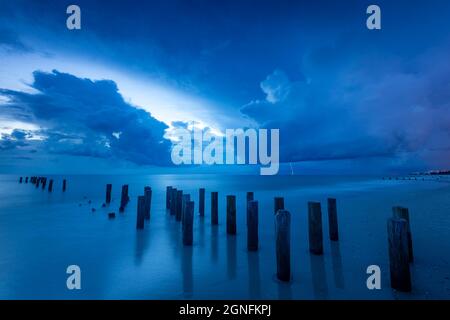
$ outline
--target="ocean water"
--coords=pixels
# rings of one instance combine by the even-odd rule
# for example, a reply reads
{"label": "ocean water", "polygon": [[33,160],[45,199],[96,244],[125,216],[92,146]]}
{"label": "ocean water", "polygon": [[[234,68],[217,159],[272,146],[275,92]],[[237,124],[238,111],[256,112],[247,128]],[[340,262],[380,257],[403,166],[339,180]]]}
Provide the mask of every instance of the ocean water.
{"label": "ocean water", "polygon": [[[66,176],[68,183],[67,192],[61,193],[61,176],[47,176],[55,180],[54,191],[50,193],[30,184],[18,184],[18,176],[4,175],[0,177],[0,299],[450,299],[450,181],[383,180],[378,177],[278,176],[273,177],[210,175],[129,175],[125,176],[89,175]],[[386,223],[393,205],[402,205],[410,209],[415,261],[411,266],[413,291],[405,294],[390,289]],[[286,209],[292,214],[291,235],[291,258],[292,282],[280,283],[276,277],[273,201],[274,196],[284,196]],[[192,247],[184,247],[181,241],[181,226],[165,209],[165,191],[168,185],[181,189],[195,200],[194,221],[194,243]],[[320,201],[322,205],[324,248],[324,256],[311,256],[308,249],[307,201]],[[247,191],[253,191],[259,203],[259,252],[248,253],[246,248],[245,197]],[[136,198],[147,184],[153,189],[151,217],[144,230],[136,231]],[[326,197],[337,197],[340,241],[332,243],[328,238]],[[227,236],[225,208],[227,194],[237,195],[237,236]],[[368,290],[366,286],[366,267],[374,264],[381,267],[381,290]],[[74,264],[81,268],[81,290],[68,290],[66,286],[66,267]],[[219,226],[210,226],[210,191],[219,191]],[[129,184],[131,200],[123,214],[118,212],[121,184]],[[205,218],[198,217],[198,190],[201,186],[206,188]],[[106,183],[113,183],[113,200],[109,207],[103,209]],[[108,219],[107,212],[116,212],[116,219]]]}

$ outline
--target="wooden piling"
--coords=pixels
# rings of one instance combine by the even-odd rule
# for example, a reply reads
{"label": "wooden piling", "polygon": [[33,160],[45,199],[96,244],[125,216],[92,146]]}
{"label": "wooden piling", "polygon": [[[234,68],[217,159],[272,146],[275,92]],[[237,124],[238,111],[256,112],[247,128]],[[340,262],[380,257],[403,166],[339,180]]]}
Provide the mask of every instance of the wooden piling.
{"label": "wooden piling", "polygon": [[194,202],[192,201],[187,201],[185,204],[185,210],[183,216],[184,224],[183,222],[182,232],[183,244],[186,246],[192,246],[193,242],[193,230]]}
{"label": "wooden piling", "polygon": [[49,182],[48,191],[51,192],[52,192],[53,188],[53,179],[50,179]]}
{"label": "wooden piling", "polygon": [[22,183],[23,181],[23,177],[20,177],[19,179],[19,183]]}
{"label": "wooden piling", "polygon": [[63,181],[62,187],[62,191],[65,192],[66,191],[67,183],[65,178]]}
{"label": "wooden piling", "polygon": [[308,208],[309,242],[309,248],[310,252],[314,254],[319,255],[323,254],[323,242],[322,221],[321,206],[319,202],[308,202]]}
{"label": "wooden piling", "polygon": [[246,222],[248,225],[248,219],[249,215],[248,210],[249,209],[248,205],[249,201],[253,201],[254,199],[254,193],[252,192],[247,192],[246,195]]}
{"label": "wooden piling", "polygon": [[145,220],[150,220],[151,212],[151,205],[152,191],[151,187],[147,186],[144,188],[145,204]]}
{"label": "wooden piling", "polygon": [[177,190],[176,188],[172,188],[171,191],[170,208],[170,213],[171,215],[175,215],[176,214],[176,210],[177,204],[176,205],[177,199]]}
{"label": "wooden piling", "polygon": [[106,187],[106,204],[108,204],[112,201],[111,200],[112,184],[107,184]]}
{"label": "wooden piling", "polygon": [[199,213],[200,217],[204,217],[205,213],[205,188],[200,188],[199,191]]}
{"label": "wooden piling", "polygon": [[177,190],[176,199],[177,197],[176,204],[176,221],[181,221],[182,211],[182,203],[183,191],[181,190]]}
{"label": "wooden piling", "polygon": [[138,196],[137,213],[137,221],[136,228],[139,229],[144,229],[145,210],[145,196]]}
{"label": "wooden piling", "polygon": [[29,181],[29,177],[26,177],[25,179],[25,183],[28,183]]}
{"label": "wooden piling", "polygon": [[327,202],[328,204],[328,214],[329,228],[329,232],[330,240],[335,241],[339,241],[338,226],[337,210],[336,199],[334,198],[328,198]]}
{"label": "wooden piling", "polygon": [[276,213],[280,210],[284,210],[284,198],[282,197],[275,197],[274,200],[274,214],[278,214]]}
{"label": "wooden piling", "polygon": [[226,218],[227,226],[227,234],[231,235],[235,235],[236,233],[236,196],[232,195],[227,195],[226,200],[227,198],[227,214]]}
{"label": "wooden piling", "polygon": [[109,213],[108,214],[108,218],[110,219],[114,219],[115,217],[115,213],[113,212]]}
{"label": "wooden piling", "polygon": [[248,251],[257,251],[259,246],[258,225],[258,201],[252,201],[252,200],[247,202],[247,247]]}
{"label": "wooden piling", "polygon": [[123,185],[122,187],[121,194],[120,207],[119,211],[122,212],[123,212],[129,200],[128,191],[128,185]]}
{"label": "wooden piling", "polygon": [[408,224],[405,219],[401,219],[389,218],[387,224],[390,271],[391,288],[405,292],[411,292],[411,280],[409,264],[408,245],[408,240],[407,236]]}
{"label": "wooden piling", "polygon": [[171,186],[167,186],[166,189],[166,209],[170,209],[170,203],[172,188]]}
{"label": "wooden piling", "polygon": [[281,281],[290,281],[291,274],[290,267],[290,229],[291,217],[289,212],[285,210],[279,210],[275,216],[276,242],[276,250],[277,272],[277,278]]}
{"label": "wooden piling", "polygon": [[185,223],[185,215],[186,205],[190,200],[190,195],[188,194],[183,194],[182,199],[182,208],[181,221],[183,226]]}
{"label": "wooden piling", "polygon": [[410,222],[409,212],[408,208],[400,207],[401,206],[396,206],[392,208],[393,210],[393,218],[398,219],[402,219],[406,220],[407,224],[407,231],[408,251],[408,258],[410,263],[414,262],[413,250],[412,239],[412,235],[411,231]]}
{"label": "wooden piling", "polygon": [[44,177],[42,180],[42,189],[44,190],[46,188],[47,178]]}
{"label": "wooden piling", "polygon": [[214,225],[218,225],[218,192],[211,192],[211,224]]}

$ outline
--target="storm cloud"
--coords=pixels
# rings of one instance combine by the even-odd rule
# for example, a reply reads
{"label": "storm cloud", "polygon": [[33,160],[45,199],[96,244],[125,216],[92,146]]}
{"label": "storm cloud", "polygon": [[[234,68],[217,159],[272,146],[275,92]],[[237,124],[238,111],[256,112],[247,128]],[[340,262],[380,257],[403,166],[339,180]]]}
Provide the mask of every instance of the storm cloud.
{"label": "storm cloud", "polygon": [[[29,133],[41,141],[40,145],[48,152],[55,153],[127,160],[139,164],[150,164],[165,165],[170,160],[169,156],[170,142],[163,138],[167,126],[154,118],[146,111],[126,102],[120,94],[116,84],[110,80],[94,80],[78,78],[72,75],[54,70],[50,73],[37,71],[33,73],[34,81],[30,86],[37,93],[30,93],[4,89],[0,89],[0,94],[8,100],[0,106],[2,114],[9,115],[15,114],[20,115],[22,119],[38,125],[40,129]],[[15,131],[10,135],[4,134],[2,149],[9,148],[26,144],[24,137],[17,137],[19,131]]]}
{"label": "storm cloud", "polygon": [[[449,47],[444,46],[401,62],[394,56],[376,56],[367,52],[355,56],[349,44],[320,48],[306,55],[304,61],[304,73],[300,80],[291,80],[283,70],[277,69],[261,82],[260,87],[265,98],[252,101],[242,107],[241,111],[244,115],[253,119],[263,128],[280,128],[280,149],[282,161],[303,161],[370,158],[383,157],[406,163],[414,161],[416,165],[430,164],[435,165],[444,165],[449,157],[450,144],[448,138],[450,134],[450,64],[447,58],[450,53]],[[337,57],[346,57],[346,59],[333,59]]]}

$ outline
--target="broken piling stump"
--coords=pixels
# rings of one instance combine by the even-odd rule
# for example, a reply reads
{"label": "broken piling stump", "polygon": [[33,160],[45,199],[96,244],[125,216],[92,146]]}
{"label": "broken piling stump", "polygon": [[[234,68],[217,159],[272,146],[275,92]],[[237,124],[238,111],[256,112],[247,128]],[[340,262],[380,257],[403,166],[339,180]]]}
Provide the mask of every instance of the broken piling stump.
{"label": "broken piling stump", "polygon": [[166,189],[166,209],[170,209],[170,203],[171,193],[172,188],[171,186],[167,186]]}
{"label": "broken piling stump", "polygon": [[62,191],[65,192],[66,191],[67,183],[65,178],[63,181],[62,187]]}
{"label": "broken piling stump", "polygon": [[408,208],[400,207],[401,206],[397,206],[393,207],[393,218],[406,220],[407,224],[407,231],[408,251],[408,259],[411,264],[414,260],[413,252],[412,237],[410,222],[409,212]]}
{"label": "broken piling stump", "polygon": [[186,246],[192,246],[193,242],[193,230],[194,202],[192,201],[187,201],[185,204],[185,210],[183,214],[183,218],[184,224],[183,222],[182,232],[183,244]]}
{"label": "broken piling stump", "polygon": [[145,204],[145,220],[150,220],[151,212],[151,205],[152,191],[151,187],[147,186],[144,188]]}
{"label": "broken piling stump", "polygon": [[176,215],[177,201],[177,190],[176,188],[172,188],[171,191],[170,209],[170,214],[172,215]]}
{"label": "broken piling stump", "polygon": [[200,188],[199,191],[199,215],[202,217],[204,217],[205,211],[205,188]]}
{"label": "broken piling stump", "polygon": [[259,246],[258,225],[258,201],[248,201],[247,204],[247,247],[248,251],[257,251]]}
{"label": "broken piling stump", "polygon": [[137,211],[137,219],[136,228],[139,229],[144,229],[145,210],[145,196],[138,196]]}
{"label": "broken piling stump", "polygon": [[319,255],[323,254],[323,240],[322,221],[321,206],[319,202],[308,202],[308,214],[309,248],[310,252],[314,254]]}
{"label": "broken piling stump", "polygon": [[177,190],[176,199],[176,221],[181,221],[182,209],[182,203],[183,191],[181,190]]}
{"label": "broken piling stump", "polygon": [[249,201],[253,201],[254,199],[254,193],[252,192],[247,192],[246,195],[246,219],[247,217],[246,221],[248,225],[248,205]]}
{"label": "broken piling stump", "polygon": [[113,212],[109,213],[108,214],[108,218],[110,219],[114,219],[115,217],[115,213]]}
{"label": "broken piling stump", "polygon": [[107,184],[106,187],[106,204],[110,204],[111,200],[112,184]]}
{"label": "broken piling stump", "polygon": [[284,198],[282,197],[275,197],[274,200],[274,214],[278,214],[276,213],[280,210],[284,210]]}
{"label": "broken piling stump", "polygon": [[128,185],[123,185],[122,187],[121,194],[120,207],[119,211],[122,212],[123,212],[125,208],[128,203],[129,199],[128,192]]}
{"label": "broken piling stump", "polygon": [[280,210],[276,213],[275,218],[276,242],[276,251],[277,273],[277,278],[282,281],[290,281],[291,272],[290,269],[290,226],[291,220],[290,213],[285,210]]}
{"label": "broken piling stump", "polygon": [[389,257],[390,267],[390,273],[391,287],[394,289],[405,292],[411,291],[411,280],[409,264],[408,249],[408,243],[407,232],[408,228],[407,221],[404,219],[389,218],[387,224]]}
{"label": "broken piling stump", "polygon": [[183,227],[185,223],[185,216],[184,218],[186,207],[186,203],[190,201],[190,195],[188,194],[183,194],[182,197],[182,209],[181,220]]}
{"label": "broken piling stump", "polygon": [[218,225],[218,192],[211,192],[211,224],[214,225]]}
{"label": "broken piling stump", "polygon": [[53,188],[53,179],[50,179],[49,182],[48,191],[51,192],[52,192]]}
{"label": "broken piling stump", "polygon": [[330,240],[335,241],[339,241],[338,226],[337,210],[336,199],[334,198],[328,198],[327,202],[328,204],[328,214],[329,228],[329,232]]}
{"label": "broken piling stump", "polygon": [[226,200],[227,198],[227,214],[226,218],[227,226],[227,234],[231,235],[235,235],[236,233],[236,196],[232,195],[227,195]]}

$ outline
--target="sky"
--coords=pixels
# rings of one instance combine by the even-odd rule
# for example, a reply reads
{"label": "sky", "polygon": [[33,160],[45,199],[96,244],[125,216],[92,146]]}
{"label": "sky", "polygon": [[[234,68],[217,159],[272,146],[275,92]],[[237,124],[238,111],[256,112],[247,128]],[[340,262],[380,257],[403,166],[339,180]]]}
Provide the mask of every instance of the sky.
{"label": "sky", "polygon": [[[362,0],[330,1],[245,0],[77,1],[14,1],[0,0],[0,172],[87,173],[142,170],[149,171],[172,167],[170,130],[190,124],[220,135],[225,129],[244,128],[276,128],[280,130],[280,160],[297,174],[399,173],[450,168],[450,63],[450,2],[437,0],[421,1],[368,1]],[[81,7],[81,30],[68,30],[66,9],[71,3]],[[381,8],[381,30],[368,30],[366,8],[375,3]],[[231,172],[231,168],[216,167],[208,171]]]}

